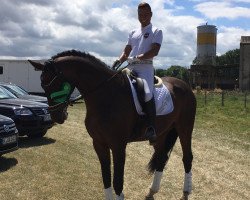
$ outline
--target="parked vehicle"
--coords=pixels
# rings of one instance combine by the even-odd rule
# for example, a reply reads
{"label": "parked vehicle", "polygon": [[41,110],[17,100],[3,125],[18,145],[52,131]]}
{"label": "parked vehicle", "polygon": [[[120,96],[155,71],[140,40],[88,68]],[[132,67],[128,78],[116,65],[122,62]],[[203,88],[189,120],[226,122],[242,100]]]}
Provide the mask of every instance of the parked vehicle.
{"label": "parked vehicle", "polygon": [[[28,93],[26,90],[21,87],[17,85],[12,83],[8,83],[0,82],[0,86],[4,87],[6,89],[13,94],[18,98],[39,102],[48,104],[47,98],[43,96],[36,95]],[[76,90],[75,89],[70,98],[70,101],[72,104],[82,99],[83,99],[79,91]]]}
{"label": "parked vehicle", "polygon": [[10,117],[15,123],[19,133],[20,136],[26,135],[29,137],[42,137],[46,134],[47,130],[53,126],[53,121],[52,123],[51,117],[48,111],[48,105],[46,104],[33,101],[25,100],[17,98],[17,97],[4,88],[0,86],[0,114]]}
{"label": "parked vehicle", "polygon": [[0,156],[4,154],[15,150],[18,149],[18,131],[13,120],[11,118],[1,115],[0,116]]}
{"label": "parked vehicle", "polygon": [[48,101],[47,103],[47,98],[42,96],[34,95],[29,94],[28,92],[21,87],[12,83],[4,83],[0,82],[0,86],[4,87],[6,89],[17,97],[22,99],[34,101],[44,103],[46,103],[47,105]]}

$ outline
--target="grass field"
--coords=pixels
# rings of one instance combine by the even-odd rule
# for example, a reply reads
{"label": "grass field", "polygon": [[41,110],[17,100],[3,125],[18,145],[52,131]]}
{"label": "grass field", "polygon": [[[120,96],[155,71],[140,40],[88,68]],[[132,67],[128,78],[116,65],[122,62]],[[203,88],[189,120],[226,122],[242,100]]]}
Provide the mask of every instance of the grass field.
{"label": "grass field", "polygon": [[[85,109],[84,102],[69,108],[69,119],[62,125],[57,125],[49,130],[45,138],[36,140],[31,140],[25,137],[20,139],[20,147],[17,151],[4,155],[0,159],[0,200],[100,200],[104,199],[99,163],[96,155],[92,147],[92,141],[85,129],[84,124]],[[250,196],[250,158],[249,154],[250,140],[250,118],[249,109],[244,108],[227,104],[223,107],[210,100],[204,107],[201,97],[198,95],[198,106],[197,115],[193,137],[193,151],[194,155],[193,170],[193,193],[190,197],[191,200],[248,200]],[[129,144],[127,148],[127,157],[125,169],[125,176],[124,193],[127,200],[143,200],[148,191],[152,178],[146,170],[146,166],[152,154],[152,149],[147,142]],[[164,173],[160,192],[155,196],[157,200],[176,200],[181,197],[184,172],[182,162],[182,153],[180,147],[179,140],[177,142]]]}

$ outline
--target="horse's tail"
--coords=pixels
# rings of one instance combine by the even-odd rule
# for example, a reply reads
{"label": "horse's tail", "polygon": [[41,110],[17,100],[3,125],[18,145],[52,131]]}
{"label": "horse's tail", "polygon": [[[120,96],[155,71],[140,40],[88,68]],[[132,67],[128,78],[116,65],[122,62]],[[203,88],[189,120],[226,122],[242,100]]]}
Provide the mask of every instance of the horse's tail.
{"label": "horse's tail", "polygon": [[148,170],[150,173],[154,173],[155,169],[156,170],[162,171],[164,168],[169,158],[173,148],[175,144],[178,137],[178,135],[175,129],[171,129],[173,130],[169,131],[165,139],[165,143],[164,147],[160,150],[154,152],[150,161],[148,164]]}

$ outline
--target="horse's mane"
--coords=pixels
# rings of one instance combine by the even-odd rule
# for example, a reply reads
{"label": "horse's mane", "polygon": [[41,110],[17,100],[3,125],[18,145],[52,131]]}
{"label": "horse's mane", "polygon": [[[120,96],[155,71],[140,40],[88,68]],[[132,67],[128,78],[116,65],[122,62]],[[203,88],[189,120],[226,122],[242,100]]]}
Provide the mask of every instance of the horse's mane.
{"label": "horse's mane", "polygon": [[96,65],[101,65],[108,68],[110,67],[107,65],[99,59],[92,55],[88,53],[75,50],[67,50],[69,51],[64,51],[53,56],[52,57],[53,60],[57,59],[56,58],[68,56],[75,56],[87,59],[93,63],[98,64]]}

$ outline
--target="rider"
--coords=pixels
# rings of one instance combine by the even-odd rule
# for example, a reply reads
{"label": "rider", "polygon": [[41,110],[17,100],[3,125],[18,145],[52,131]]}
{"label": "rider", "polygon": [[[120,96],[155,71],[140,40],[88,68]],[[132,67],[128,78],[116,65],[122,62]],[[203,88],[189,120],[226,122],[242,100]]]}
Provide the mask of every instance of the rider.
{"label": "rider", "polygon": [[157,56],[160,49],[163,37],[162,34],[162,30],[152,26],[151,21],[152,13],[150,5],[144,2],[138,5],[138,19],[141,25],[141,27],[131,32],[128,37],[128,41],[119,59],[114,62],[112,67],[114,69],[121,65],[124,61],[128,60],[129,64],[128,68],[136,72],[137,75],[142,79],[144,83],[145,97],[145,111],[147,118],[147,127],[145,133],[145,138],[149,139],[151,146],[156,142],[155,121],[156,115],[155,104],[153,95],[154,85],[154,78],[153,57]]}

